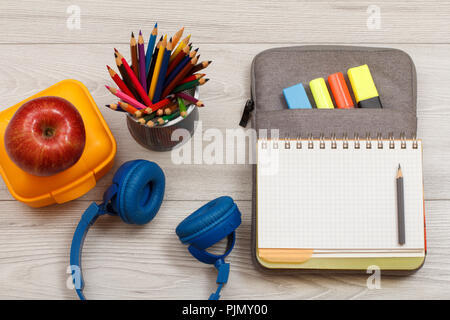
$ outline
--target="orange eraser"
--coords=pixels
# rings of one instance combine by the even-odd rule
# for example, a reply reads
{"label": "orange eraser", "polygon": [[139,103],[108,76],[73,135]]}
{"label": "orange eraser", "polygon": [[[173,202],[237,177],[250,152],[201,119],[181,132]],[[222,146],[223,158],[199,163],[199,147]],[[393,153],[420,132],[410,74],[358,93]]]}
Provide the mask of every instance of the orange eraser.
{"label": "orange eraser", "polygon": [[354,104],[352,99],[347,85],[343,75],[341,72],[332,74],[328,78],[328,82],[337,106],[337,108],[346,109],[350,108],[354,108]]}

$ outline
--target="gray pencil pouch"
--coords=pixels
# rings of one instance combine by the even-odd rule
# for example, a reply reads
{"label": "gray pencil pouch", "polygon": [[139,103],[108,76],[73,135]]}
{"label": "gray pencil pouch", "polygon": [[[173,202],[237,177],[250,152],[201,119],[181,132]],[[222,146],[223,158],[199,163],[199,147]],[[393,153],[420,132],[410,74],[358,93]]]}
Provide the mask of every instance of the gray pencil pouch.
{"label": "gray pencil pouch", "polygon": [[[414,64],[409,55],[399,49],[344,46],[298,46],[270,49],[260,53],[254,58],[251,69],[251,98],[247,102],[240,125],[244,127],[249,119],[257,133],[262,129],[279,129],[279,137],[295,139],[308,137],[317,138],[334,136],[338,138],[346,137],[351,138],[355,136],[365,139],[369,136],[373,138],[380,137],[385,138],[415,137],[417,129],[416,102],[417,98],[416,87],[416,73]],[[283,89],[299,83],[303,83],[310,101],[314,101],[307,84],[313,79],[321,77],[326,79],[328,75],[338,72],[344,73],[350,91],[351,87],[346,74],[349,68],[356,67],[365,64],[369,66],[382,103],[383,108],[325,109],[288,109],[283,93]],[[256,256],[256,165],[253,165],[252,248],[255,264],[261,266]],[[287,270],[262,268],[271,272],[286,272]],[[313,271],[297,269],[293,271]]]}

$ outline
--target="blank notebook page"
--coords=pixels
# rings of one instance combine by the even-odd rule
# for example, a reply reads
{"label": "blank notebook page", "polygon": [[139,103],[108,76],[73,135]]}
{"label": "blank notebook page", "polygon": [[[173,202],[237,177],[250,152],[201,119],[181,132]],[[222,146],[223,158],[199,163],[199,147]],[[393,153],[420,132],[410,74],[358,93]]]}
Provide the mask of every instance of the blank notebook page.
{"label": "blank notebook page", "polygon": [[[391,250],[414,249],[424,249],[424,226],[422,156],[422,146],[419,140],[417,148],[413,148],[413,141],[406,141],[407,147],[402,150],[400,141],[395,141],[395,148],[390,150],[388,141],[383,141],[383,148],[379,150],[377,141],[373,141],[371,149],[366,148],[366,141],[361,140],[359,149],[355,149],[355,142],[348,140],[348,149],[343,149],[343,141],[338,141],[335,150],[331,146],[331,141],[325,141],[325,147],[321,149],[318,141],[314,141],[314,149],[308,149],[308,141],[302,141],[302,149],[297,149],[296,140],[290,142],[290,149],[286,148],[285,141],[264,141],[258,140],[257,187],[257,227],[259,248],[361,249],[384,249]],[[396,176],[399,163],[403,172],[404,190],[405,228],[406,241],[404,245],[398,245]],[[263,143],[267,144],[266,148],[261,147]]]}

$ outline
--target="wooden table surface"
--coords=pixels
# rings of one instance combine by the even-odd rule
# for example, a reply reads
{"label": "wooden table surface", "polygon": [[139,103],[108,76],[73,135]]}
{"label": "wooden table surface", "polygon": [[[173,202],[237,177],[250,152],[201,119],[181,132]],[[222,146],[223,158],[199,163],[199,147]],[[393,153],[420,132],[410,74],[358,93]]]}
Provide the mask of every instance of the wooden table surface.
{"label": "wooden table surface", "polygon": [[[186,2],[181,0],[141,1],[30,1],[1,1],[0,8],[0,92],[2,110],[63,79],[71,78],[79,80],[87,86],[116,138],[118,150],[113,170],[98,182],[97,186],[81,198],[66,204],[34,209],[14,200],[4,183],[0,182],[0,299],[74,299],[77,295],[66,287],[69,249],[74,229],[85,208],[93,201],[99,201],[114,172],[123,161],[139,158],[157,161],[167,174],[166,200],[156,218],[144,227],[126,225],[114,217],[101,218],[87,236],[83,258],[87,297],[98,299],[206,299],[215,286],[216,271],[191,257],[174,233],[175,226],[188,214],[206,202],[221,195],[230,195],[236,200],[243,214],[243,222],[238,231],[237,245],[230,258],[232,269],[229,283],[222,292],[225,299],[378,299],[450,298],[450,129],[450,21],[450,3],[446,1],[294,1],[247,0]],[[424,141],[424,174],[428,245],[428,257],[422,269],[410,277],[393,278],[381,276],[381,289],[367,289],[367,275],[327,275],[267,276],[257,271],[251,262],[251,166],[247,164],[221,165],[194,164],[180,166],[172,163],[170,153],[150,152],[137,145],[128,132],[123,116],[102,107],[114,100],[104,87],[104,83],[112,83],[104,65],[114,65],[113,46],[128,54],[129,34],[141,28],[147,37],[157,20],[160,32],[172,34],[184,25],[195,45],[200,47],[202,58],[215,60],[207,72],[212,81],[200,90],[207,107],[199,110],[204,129],[217,128],[223,131],[237,128],[243,107],[250,94],[250,66],[253,57],[262,50],[273,47],[309,44],[341,44],[394,47],[408,52],[415,62],[418,76],[418,136]],[[67,27],[72,5],[80,11],[80,29]],[[380,11],[380,28],[374,28],[370,15],[375,4]]]}

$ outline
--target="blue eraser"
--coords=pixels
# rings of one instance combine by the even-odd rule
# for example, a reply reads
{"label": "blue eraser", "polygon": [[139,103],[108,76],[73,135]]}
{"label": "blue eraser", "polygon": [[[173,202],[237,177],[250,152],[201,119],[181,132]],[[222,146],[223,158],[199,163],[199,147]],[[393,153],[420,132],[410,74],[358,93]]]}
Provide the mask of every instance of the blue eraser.
{"label": "blue eraser", "polygon": [[305,90],[303,85],[300,83],[293,86],[283,89],[283,93],[284,95],[289,109],[310,109],[313,107],[312,106],[308,98]]}

